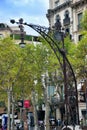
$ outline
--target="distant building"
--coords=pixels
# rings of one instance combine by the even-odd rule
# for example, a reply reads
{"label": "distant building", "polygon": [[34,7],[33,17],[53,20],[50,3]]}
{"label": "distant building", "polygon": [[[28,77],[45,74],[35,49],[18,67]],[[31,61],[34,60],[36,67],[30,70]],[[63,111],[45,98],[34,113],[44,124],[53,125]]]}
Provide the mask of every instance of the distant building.
{"label": "distant building", "polygon": [[0,37],[2,38],[10,35],[12,31],[10,27],[6,24],[2,23],[0,23]]}
{"label": "distant building", "polygon": [[[19,30],[18,26],[8,26],[8,25],[4,23],[0,23],[0,37],[3,38],[4,38],[8,36],[12,37],[15,41],[16,39],[16,43],[19,43],[20,41],[20,28]],[[38,36],[30,35],[26,34],[26,32],[24,32],[24,37],[25,43],[35,43],[39,42]]]}

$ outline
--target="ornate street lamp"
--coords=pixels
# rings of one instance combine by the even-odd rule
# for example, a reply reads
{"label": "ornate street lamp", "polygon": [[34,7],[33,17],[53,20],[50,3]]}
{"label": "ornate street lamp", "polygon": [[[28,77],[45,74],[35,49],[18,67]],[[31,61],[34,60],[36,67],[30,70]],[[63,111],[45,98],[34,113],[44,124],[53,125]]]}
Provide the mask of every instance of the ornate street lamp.
{"label": "ornate street lamp", "polygon": [[[64,33],[63,33],[61,24],[60,20],[57,20],[54,27],[55,28],[54,32],[54,36],[55,40],[57,40],[61,42],[62,42],[62,47],[61,51],[62,49],[63,59],[63,68],[64,82],[64,87],[65,101],[65,120],[68,124],[68,93],[67,89],[68,89],[67,79],[66,70],[67,72],[66,67],[66,62],[65,58],[66,54],[64,44]],[[67,125],[67,124],[66,123],[66,125]]]}
{"label": "ornate street lamp", "polygon": [[[19,43],[20,47],[24,48],[25,47],[24,38],[24,33],[25,35],[24,31],[23,20],[21,17],[19,20],[20,21],[16,23],[19,24],[20,32],[20,38],[21,42]],[[15,20],[10,20],[10,21],[13,25],[15,22]]]}
{"label": "ornate street lamp", "polygon": [[[23,19],[19,20],[19,22],[17,22],[14,20],[9,21],[14,24],[15,23],[19,25],[19,28],[21,24],[22,25],[26,25],[30,27],[40,34],[47,42],[50,46],[54,52],[60,64],[61,68],[63,72],[64,78],[64,85],[65,93],[64,91],[65,95],[65,105],[66,115],[65,113],[66,117],[66,120],[69,120],[67,119],[69,114],[70,114],[69,109],[72,108],[72,104],[73,103],[69,104],[71,102],[68,102],[72,99],[69,97],[75,97],[74,103],[75,101],[75,105],[74,107],[75,111],[74,111],[76,115],[76,124],[79,124],[79,118],[78,103],[78,99],[77,84],[76,78],[72,67],[66,55],[64,44],[64,34],[62,30],[60,21],[57,21],[55,24],[54,36],[52,38],[50,35],[50,30],[51,32],[50,28],[48,28],[41,26],[32,24],[28,24],[23,22]],[[60,62],[60,60],[59,53],[62,57],[63,63]],[[58,42],[62,42],[62,48],[60,48]],[[69,86],[70,88],[69,84],[71,85],[72,83],[72,87],[70,90]],[[24,39],[22,38],[21,42],[24,43]],[[67,71],[69,76],[67,79],[67,77]],[[24,31],[22,29],[20,28],[20,31]],[[70,77],[70,80],[67,80],[69,79]]]}

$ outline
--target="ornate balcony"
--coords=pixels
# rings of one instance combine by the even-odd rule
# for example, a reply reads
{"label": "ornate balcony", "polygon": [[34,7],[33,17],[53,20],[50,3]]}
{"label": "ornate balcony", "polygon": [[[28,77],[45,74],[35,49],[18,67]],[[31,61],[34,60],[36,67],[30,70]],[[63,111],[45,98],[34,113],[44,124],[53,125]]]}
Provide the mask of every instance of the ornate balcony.
{"label": "ornate balcony", "polygon": [[63,25],[65,26],[70,25],[70,18],[69,17],[64,19],[63,20]]}

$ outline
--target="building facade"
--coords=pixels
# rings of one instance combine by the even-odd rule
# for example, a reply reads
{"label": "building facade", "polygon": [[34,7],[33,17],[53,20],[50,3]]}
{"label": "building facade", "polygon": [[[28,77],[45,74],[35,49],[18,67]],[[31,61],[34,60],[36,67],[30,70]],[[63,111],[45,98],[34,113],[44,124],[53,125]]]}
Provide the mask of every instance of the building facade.
{"label": "building facade", "polygon": [[[53,28],[57,20],[60,20],[61,23],[63,28],[65,29],[65,32],[70,34],[70,38],[71,38],[73,42],[77,43],[79,40],[80,42],[80,40],[82,36],[80,32],[82,28],[81,25],[82,16],[83,16],[85,10],[87,10],[87,0],[49,0],[49,8],[46,15],[47,16],[49,23],[49,27],[50,25],[51,29]],[[87,110],[87,104],[84,93],[86,92],[82,90],[82,85],[80,90],[78,90],[78,98],[79,114],[79,120],[83,119],[85,125]]]}
{"label": "building facade", "polygon": [[10,35],[11,33],[11,29],[8,25],[4,23],[0,23],[0,38],[3,38]]}
{"label": "building facade", "polygon": [[81,39],[81,33],[80,35],[81,26],[81,22],[82,16],[84,12],[85,9],[86,11],[87,7],[87,0],[49,0],[49,8],[47,13],[47,17],[49,21],[49,26],[52,28],[54,25],[57,19],[60,19],[60,21],[62,25],[65,30],[65,32],[69,33],[72,40],[76,43]]}

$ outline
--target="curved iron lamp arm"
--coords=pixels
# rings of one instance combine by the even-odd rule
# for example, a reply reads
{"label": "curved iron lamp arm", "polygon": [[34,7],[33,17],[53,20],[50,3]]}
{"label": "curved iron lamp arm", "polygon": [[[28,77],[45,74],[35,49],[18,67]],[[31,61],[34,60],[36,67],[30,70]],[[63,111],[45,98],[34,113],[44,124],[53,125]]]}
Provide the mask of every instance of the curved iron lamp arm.
{"label": "curved iron lamp arm", "polygon": [[[75,75],[72,67],[65,53],[62,49],[60,49],[57,43],[57,42],[54,41],[51,37],[48,32],[49,32],[49,28],[47,28],[43,26],[31,24],[23,23],[23,22],[22,18],[20,23],[20,21],[18,22],[14,21],[16,20],[11,20],[11,23],[15,24],[14,23],[26,25],[33,29],[37,32],[47,41],[54,52],[61,66],[62,69],[63,67],[62,66],[62,62],[61,64],[59,56],[57,52],[58,51],[60,53],[63,58],[65,58],[66,61],[69,66],[70,69],[72,73],[75,86],[76,98],[76,103],[77,109],[76,107],[77,119],[77,124],[79,124],[79,118],[78,103],[78,96],[77,87],[77,83]],[[64,71],[63,72],[64,74]]]}

